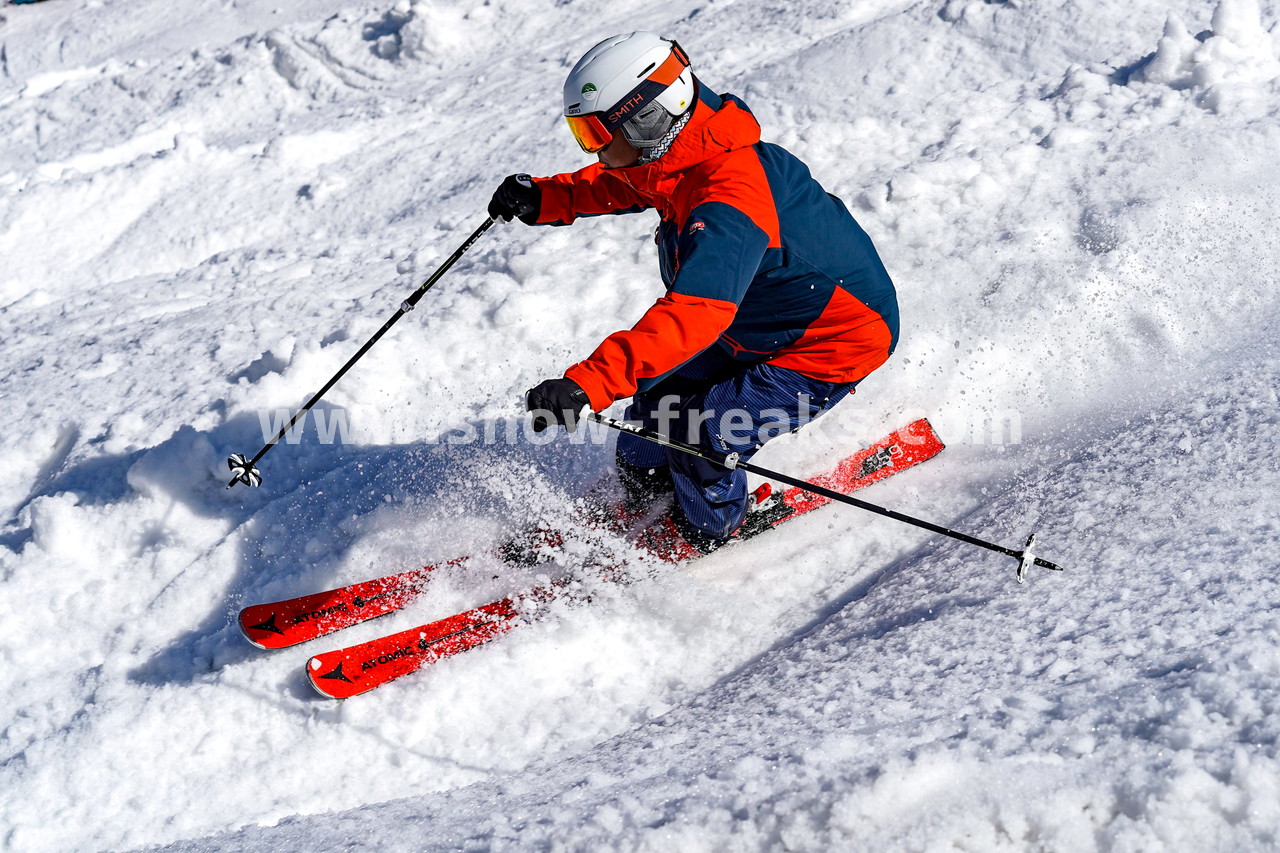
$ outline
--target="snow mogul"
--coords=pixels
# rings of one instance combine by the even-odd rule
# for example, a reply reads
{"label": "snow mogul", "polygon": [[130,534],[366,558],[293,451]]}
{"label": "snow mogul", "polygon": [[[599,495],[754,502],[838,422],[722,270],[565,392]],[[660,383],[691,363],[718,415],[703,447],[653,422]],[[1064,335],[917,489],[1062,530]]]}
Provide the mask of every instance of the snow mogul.
{"label": "snow mogul", "polygon": [[[575,64],[564,85],[564,115],[577,144],[599,161],[574,172],[542,177],[510,175],[495,190],[487,211],[494,220],[517,218],[529,225],[569,225],[584,216],[658,210],[657,247],[664,292],[630,329],[612,333],[584,360],[526,392],[526,404],[538,433],[554,423],[573,431],[584,407],[597,411],[630,397],[626,418],[720,455],[735,453],[746,461],[770,438],[804,425],[833,407],[892,354],[900,327],[894,286],[870,239],[839,199],[825,191],[802,161],[778,145],[761,141],[761,128],[744,101],[730,94],[716,94],[694,75],[686,54],[676,42],[645,31],[609,37],[592,48]],[[682,537],[704,552],[726,542],[743,522],[748,506],[747,474],[622,433],[615,451],[619,477],[632,499],[653,498],[674,489],[673,515]]]}

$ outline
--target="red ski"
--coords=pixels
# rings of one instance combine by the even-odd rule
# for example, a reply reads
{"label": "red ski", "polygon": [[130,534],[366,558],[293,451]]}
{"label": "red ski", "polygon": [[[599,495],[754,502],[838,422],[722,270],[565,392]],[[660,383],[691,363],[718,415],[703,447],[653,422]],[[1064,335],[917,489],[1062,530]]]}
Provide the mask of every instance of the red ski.
{"label": "red ski", "polygon": [[[346,698],[363,693],[441,659],[471,649],[522,624],[522,602],[532,599],[543,603],[557,596],[559,588],[554,585],[535,589],[521,596],[507,598],[425,625],[311,658],[307,667],[308,678],[318,693],[333,698]],[[921,419],[840,462],[832,472],[814,479],[815,484],[846,493],[863,488],[936,456],[944,447],[927,420]],[[746,539],[830,503],[831,499],[796,488],[785,489],[774,502],[767,501],[771,491],[767,483],[755,492],[762,507],[751,515],[739,538]],[[676,561],[697,558],[701,553],[683,541],[666,515],[658,524],[646,530],[637,543],[639,548],[665,560]]]}
{"label": "red ski", "polygon": [[519,613],[516,600],[508,598],[421,626],[346,648],[313,656],[307,664],[307,676],[317,691],[330,698],[341,699],[365,692],[442,658],[470,649],[511,629]]}
{"label": "red ski", "polygon": [[[239,613],[239,625],[242,632],[251,643],[263,649],[276,649],[298,644],[405,607],[423,592],[430,573],[437,567],[430,565],[422,568],[291,599],[247,607]],[[456,560],[443,565],[451,565],[462,561]]]}

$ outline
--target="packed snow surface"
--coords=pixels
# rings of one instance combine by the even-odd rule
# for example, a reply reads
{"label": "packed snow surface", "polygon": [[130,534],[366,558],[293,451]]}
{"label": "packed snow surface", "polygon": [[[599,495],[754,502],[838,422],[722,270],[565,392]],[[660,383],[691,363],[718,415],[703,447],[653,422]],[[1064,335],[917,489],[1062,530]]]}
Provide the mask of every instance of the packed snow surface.
{"label": "packed snow surface", "polygon": [[[597,0],[284,1],[54,0],[0,9],[0,395],[7,417],[0,503],[0,848],[11,851],[601,849],[640,850],[1266,850],[1280,845],[1280,344],[1280,61],[1278,0],[1005,0],[721,0],[609,3]],[[758,463],[805,476],[917,416],[930,416],[949,447],[938,459],[865,492],[866,498],[1018,548],[1036,530],[1041,554],[1068,567],[1013,583],[1014,561],[845,507],[826,508],[774,534],[626,586],[601,585],[590,607],[564,607],[504,638],[341,704],[316,697],[302,677],[305,656],[439,618],[536,582],[520,569],[443,573],[409,610],[297,649],[266,654],[246,644],[233,624],[238,608],[449,559],[494,544],[516,525],[565,518],[572,497],[609,469],[606,435],[533,437],[520,415],[520,395],[631,323],[659,293],[650,214],[592,219],[558,230],[499,223],[325,398],[313,420],[264,458],[262,489],[224,489],[228,453],[253,453],[481,222],[491,190],[509,172],[550,174],[586,164],[559,117],[559,86],[575,59],[602,37],[636,28],[678,37],[707,85],[745,98],[770,139],[796,152],[871,234],[899,288],[904,333],[896,356],[819,424],[760,453]]]}

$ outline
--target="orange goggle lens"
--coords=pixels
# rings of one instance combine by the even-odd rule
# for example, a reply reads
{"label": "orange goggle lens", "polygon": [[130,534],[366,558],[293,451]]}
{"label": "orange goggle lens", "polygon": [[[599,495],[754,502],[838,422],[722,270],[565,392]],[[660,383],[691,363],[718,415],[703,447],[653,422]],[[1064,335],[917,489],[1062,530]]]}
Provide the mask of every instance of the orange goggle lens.
{"label": "orange goggle lens", "polygon": [[608,145],[612,140],[612,135],[597,114],[565,116],[573,136],[583,150],[587,153],[596,153]]}

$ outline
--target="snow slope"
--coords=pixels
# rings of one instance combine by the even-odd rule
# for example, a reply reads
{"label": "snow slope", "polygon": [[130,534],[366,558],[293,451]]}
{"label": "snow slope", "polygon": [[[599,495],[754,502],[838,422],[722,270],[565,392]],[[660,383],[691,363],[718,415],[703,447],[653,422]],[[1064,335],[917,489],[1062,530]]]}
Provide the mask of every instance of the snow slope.
{"label": "snow slope", "polygon": [[[802,2],[648,0],[620,18],[613,3],[516,0],[175,4],[66,0],[0,11],[0,395],[11,415],[0,487],[0,846],[17,851],[117,849],[424,849],[544,847],[571,849],[1265,849],[1277,843],[1277,736],[1277,377],[1278,80],[1277,2]],[[1013,586],[1009,561],[837,507],[798,522],[784,535],[711,556],[693,571],[613,590],[491,645],[342,705],[314,699],[301,678],[306,649],[265,655],[245,645],[230,621],[240,606],[444,559],[493,542],[515,521],[563,516],[568,496],[608,466],[607,446],[532,439],[519,417],[519,395],[636,317],[656,297],[649,215],[590,220],[567,230],[496,226],[324,402],[322,422],[266,457],[262,490],[224,490],[226,454],[255,451],[272,425],[321,385],[480,221],[491,189],[509,171],[552,173],[584,164],[557,115],[558,86],[573,61],[601,36],[640,27],[678,36],[705,82],[749,101],[770,138],[798,152],[873,236],[900,288],[904,340],[893,360],[808,434],[768,447],[759,462],[804,475],[820,470],[849,445],[927,413],[950,446],[940,458],[867,494],[869,498],[1016,546],[1031,529],[1069,572]],[[495,578],[448,574],[411,611],[345,632],[337,646],[445,615],[530,581],[506,569]],[[447,442],[465,432],[513,440]]]}
{"label": "snow slope", "polygon": [[405,851],[475,849],[751,850],[755,849],[1202,850],[1274,849],[1280,838],[1280,674],[1278,586],[1259,573],[1280,564],[1273,496],[1280,487],[1280,416],[1274,389],[1280,381],[1280,353],[1266,349],[1238,361],[1241,369],[1193,407],[1168,406],[1104,437],[965,518],[969,529],[1012,540],[1031,517],[1071,534],[1073,572],[1061,579],[1037,576],[1031,590],[1010,585],[1006,565],[935,544],[893,561],[846,589],[810,623],[668,712],[567,761],[540,761],[524,771],[443,795],[410,799],[169,848],[186,852],[228,849]]}

